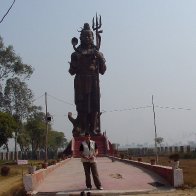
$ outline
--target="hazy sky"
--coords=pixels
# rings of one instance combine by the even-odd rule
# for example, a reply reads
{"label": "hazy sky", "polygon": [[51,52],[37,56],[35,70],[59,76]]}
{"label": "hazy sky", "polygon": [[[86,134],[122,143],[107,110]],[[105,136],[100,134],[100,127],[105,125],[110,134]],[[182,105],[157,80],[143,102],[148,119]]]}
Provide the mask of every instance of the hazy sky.
{"label": "hazy sky", "polygon": [[[106,131],[110,141],[121,144],[142,143],[153,144],[154,132],[153,112],[152,107],[142,108],[148,106],[152,106],[152,95],[154,95],[154,102],[156,115],[157,135],[164,138],[164,144],[185,143],[196,140],[196,13],[196,0],[85,0],[81,1],[71,0],[17,0],[10,12],[0,25],[0,34],[3,38],[6,45],[13,45],[16,53],[22,57],[24,63],[30,64],[34,67],[35,71],[28,83],[35,96],[35,104],[44,106],[44,93],[48,92],[48,110],[53,116],[53,126],[55,130],[62,131],[69,140],[72,136],[72,126],[66,117],[69,111],[76,114],[74,103],[73,77],[68,73],[70,56],[73,51],[71,40],[74,36],[79,38],[78,32],[85,22],[91,23],[96,12],[102,16],[103,28],[101,50],[105,56],[107,67],[106,73],[100,77],[101,89],[101,110],[106,111],[102,114],[101,123],[102,131]],[[9,0],[0,0],[0,18],[3,16],[13,1]]]}

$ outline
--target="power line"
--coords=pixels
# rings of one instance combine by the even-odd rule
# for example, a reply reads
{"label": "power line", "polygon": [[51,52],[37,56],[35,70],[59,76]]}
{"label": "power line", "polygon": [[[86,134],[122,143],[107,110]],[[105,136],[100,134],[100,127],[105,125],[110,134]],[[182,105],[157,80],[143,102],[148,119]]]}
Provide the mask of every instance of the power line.
{"label": "power line", "polygon": [[[141,109],[152,108],[152,106],[144,106],[140,107],[136,107],[121,109],[117,109],[108,111],[104,110],[102,110],[102,113],[115,112],[119,112],[128,111]],[[161,106],[156,105],[155,107],[157,108],[164,109],[180,110],[192,110],[189,108],[181,108],[183,107],[178,108],[166,106],[167,107]]]}
{"label": "power line", "polygon": [[[107,110],[102,110],[102,113],[106,113],[119,112],[129,111],[133,110],[137,110],[149,108],[153,108],[152,107],[151,105],[147,105],[147,106],[134,107],[121,109],[117,109],[106,111]],[[163,106],[155,105],[156,108],[165,109],[180,110],[192,110],[189,108],[185,108],[181,107],[177,108],[169,106]],[[75,106],[75,104],[65,101],[62,99],[56,97],[52,95],[48,94],[48,96],[60,102],[73,106]],[[33,102],[39,99],[45,95],[43,93],[42,95],[33,100]]]}
{"label": "power line", "polygon": [[45,95],[43,93],[42,95],[34,99],[33,102],[37,101],[39,99]]}
{"label": "power line", "polygon": [[2,23],[4,19],[9,12],[13,6],[16,0],[14,0],[12,4],[11,5],[8,10],[2,18],[0,22],[1,23]]}
{"label": "power line", "polygon": [[163,109],[167,109],[178,110],[192,110],[189,108],[181,108],[183,107],[178,108],[166,106],[166,107],[156,105],[155,107]]}
{"label": "power line", "polygon": [[143,109],[153,107],[151,106],[144,106],[140,107],[136,107],[121,109],[117,109],[108,111],[104,110],[102,110],[102,113],[113,112],[120,112],[134,110]]}
{"label": "power line", "polygon": [[74,106],[74,104],[67,102],[54,96],[48,94],[48,96],[49,96],[56,100],[64,103],[69,105]]}

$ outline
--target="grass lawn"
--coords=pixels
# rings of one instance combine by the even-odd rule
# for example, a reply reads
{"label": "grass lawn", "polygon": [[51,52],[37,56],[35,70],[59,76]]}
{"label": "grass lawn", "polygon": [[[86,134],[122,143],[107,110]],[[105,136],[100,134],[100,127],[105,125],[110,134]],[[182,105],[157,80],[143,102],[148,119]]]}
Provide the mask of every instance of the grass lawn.
{"label": "grass lawn", "polygon": [[[10,167],[10,172],[8,176],[1,176],[0,174],[0,196],[21,196],[25,195],[24,192],[23,184],[22,179],[22,172],[23,174],[27,173],[27,169],[28,165],[18,165],[12,162],[7,162],[7,164],[5,164],[5,161],[0,161],[0,170],[2,166],[5,165]],[[34,163],[36,163],[35,160]]]}
{"label": "grass lawn", "polygon": [[23,196],[22,195],[20,191],[23,190],[22,178],[21,175],[18,175],[14,176],[4,177],[0,176],[0,195],[3,196],[10,196],[17,195],[19,196],[19,195]]}
{"label": "grass lawn", "polygon": [[[22,196],[21,192],[19,193],[23,188],[22,178],[22,167],[17,165],[9,165],[10,169],[10,174],[7,176],[1,176],[0,174],[0,195],[3,196],[20,195]],[[26,172],[27,170],[27,165],[26,167],[22,166],[24,167],[24,171],[23,172]],[[2,167],[1,165],[0,168]]]}

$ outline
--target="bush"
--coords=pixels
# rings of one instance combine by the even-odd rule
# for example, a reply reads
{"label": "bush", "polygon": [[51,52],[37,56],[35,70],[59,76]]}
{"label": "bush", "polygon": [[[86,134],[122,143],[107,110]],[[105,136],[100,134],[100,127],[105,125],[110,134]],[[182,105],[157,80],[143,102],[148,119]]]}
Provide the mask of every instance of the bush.
{"label": "bush", "polygon": [[38,164],[36,168],[36,170],[42,169],[42,165],[40,164]]}
{"label": "bush", "polygon": [[156,160],[154,159],[150,159],[150,161],[151,165],[155,165],[156,164]]}
{"label": "bush", "polygon": [[3,166],[1,169],[1,175],[4,176],[8,176],[10,172],[10,167],[6,166]]}
{"label": "bush", "polygon": [[144,160],[140,157],[139,156],[137,160],[139,161],[137,162],[142,162]]}
{"label": "bush", "polygon": [[47,169],[48,165],[47,161],[46,163],[45,161],[43,164],[42,162],[42,167],[43,169]]}
{"label": "bush", "polygon": [[195,159],[196,159],[196,151],[192,152],[192,158]]}
{"label": "bush", "polygon": [[48,162],[48,166],[53,165],[55,165],[57,162],[57,160],[49,160]]}
{"label": "bush", "polygon": [[18,164],[14,161],[8,161],[3,164],[5,165],[16,165]]}
{"label": "bush", "polygon": [[34,174],[34,172],[35,172],[37,167],[34,165],[35,166],[31,165],[28,167],[28,173],[30,174]]}
{"label": "bush", "polygon": [[56,160],[52,160],[52,164],[54,165],[58,162]]}
{"label": "bush", "polygon": [[174,153],[174,154],[169,155],[169,159],[175,161],[179,161],[180,155],[178,153]]}
{"label": "bush", "polygon": [[125,158],[125,154],[121,153],[120,154],[120,158],[123,159]]}
{"label": "bush", "polygon": [[188,153],[184,154],[183,158],[186,159],[191,159],[192,158],[192,154],[191,153]]}

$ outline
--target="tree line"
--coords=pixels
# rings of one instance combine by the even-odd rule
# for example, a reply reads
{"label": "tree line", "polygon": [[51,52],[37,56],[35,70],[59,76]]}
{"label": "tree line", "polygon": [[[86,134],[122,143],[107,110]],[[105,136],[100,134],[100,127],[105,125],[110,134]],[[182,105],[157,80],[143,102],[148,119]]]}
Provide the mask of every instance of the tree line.
{"label": "tree line", "polygon": [[[16,54],[12,45],[6,46],[5,45],[1,36],[0,37],[0,146],[7,150],[9,153],[9,139],[14,138],[17,143],[20,147],[20,151],[24,152],[27,151],[31,151],[35,153],[40,150],[45,151],[46,124],[47,116],[42,110],[41,106],[37,106],[33,104],[33,98],[34,98],[32,90],[28,88],[27,82],[33,73],[34,71],[33,66],[23,63],[21,57]],[[49,151],[56,151],[60,148],[64,148],[66,146],[67,142],[63,132],[53,130],[52,126],[49,122],[48,131],[48,142],[47,146]]]}

